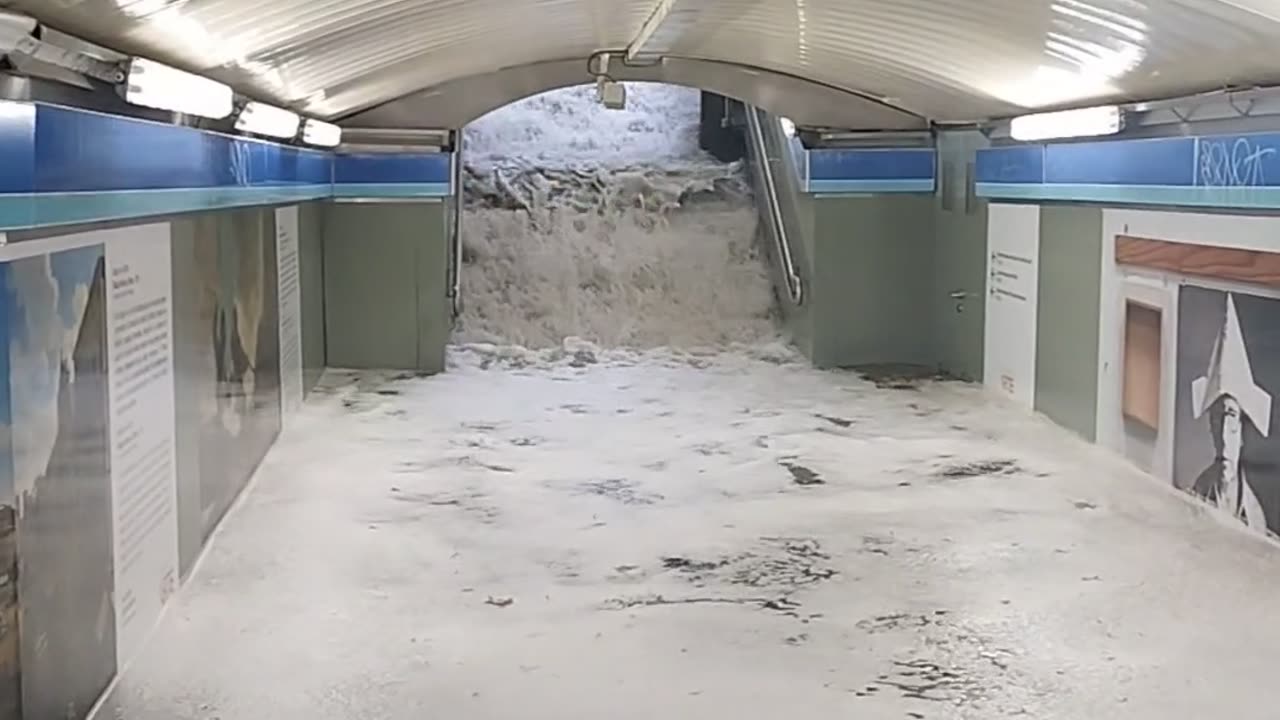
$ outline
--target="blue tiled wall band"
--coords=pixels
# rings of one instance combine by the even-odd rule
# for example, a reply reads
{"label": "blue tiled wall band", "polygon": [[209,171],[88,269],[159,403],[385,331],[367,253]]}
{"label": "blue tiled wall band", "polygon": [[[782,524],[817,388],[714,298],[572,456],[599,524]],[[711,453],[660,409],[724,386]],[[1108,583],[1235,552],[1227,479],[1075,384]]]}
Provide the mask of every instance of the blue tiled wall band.
{"label": "blue tiled wall band", "polygon": [[1104,141],[1004,147],[980,150],[977,159],[977,194],[991,199],[1074,201],[1109,203],[1264,209],[1280,208],[1280,134],[1257,134]]}
{"label": "blue tiled wall band", "polygon": [[49,105],[0,100],[0,230],[11,230],[340,197],[433,198],[450,194],[450,154],[441,153],[343,155],[135,119]]}

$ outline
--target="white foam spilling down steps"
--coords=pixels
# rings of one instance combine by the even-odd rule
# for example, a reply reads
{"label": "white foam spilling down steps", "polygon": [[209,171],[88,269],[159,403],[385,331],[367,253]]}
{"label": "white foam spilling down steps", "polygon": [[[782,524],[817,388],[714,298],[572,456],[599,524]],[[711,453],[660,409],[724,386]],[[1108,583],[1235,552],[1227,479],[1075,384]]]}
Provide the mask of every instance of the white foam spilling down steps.
{"label": "white foam spilling down steps", "polygon": [[628,110],[608,111],[596,104],[593,88],[570,88],[537,96],[496,111],[467,128],[463,274],[464,312],[454,339],[460,343],[562,350],[566,338],[579,338],[604,348],[720,348],[764,345],[776,341],[775,302],[768,271],[756,243],[757,210],[741,163],[721,164],[697,148],[699,96],[696,90],[638,83],[630,87]]}

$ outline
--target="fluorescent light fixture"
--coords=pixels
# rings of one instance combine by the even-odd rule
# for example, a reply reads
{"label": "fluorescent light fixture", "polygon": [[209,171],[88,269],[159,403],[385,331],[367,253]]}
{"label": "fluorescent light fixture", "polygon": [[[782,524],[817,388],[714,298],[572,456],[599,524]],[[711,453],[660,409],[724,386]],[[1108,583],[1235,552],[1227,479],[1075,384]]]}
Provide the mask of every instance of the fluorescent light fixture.
{"label": "fluorescent light fixture", "polygon": [[323,147],[335,147],[341,143],[342,130],[339,126],[313,119],[307,119],[303,126],[303,141],[307,144]]}
{"label": "fluorescent light fixture", "polygon": [[1122,114],[1118,106],[1100,106],[1073,110],[1027,115],[1014,118],[1010,124],[1010,134],[1013,139],[1021,141],[1035,141],[1053,139],[1114,135],[1122,129]]}
{"label": "fluorescent light fixture", "polygon": [[125,100],[131,104],[214,119],[227,118],[234,110],[232,88],[216,81],[143,58],[133,58],[130,62],[126,79]]}
{"label": "fluorescent light fixture", "polygon": [[241,111],[236,121],[235,130],[281,139],[292,139],[297,135],[301,119],[298,115],[289,110],[258,102],[248,102]]}
{"label": "fluorescent light fixture", "polygon": [[786,117],[780,117],[779,121],[784,134],[789,138],[795,137],[797,130],[793,121]]}

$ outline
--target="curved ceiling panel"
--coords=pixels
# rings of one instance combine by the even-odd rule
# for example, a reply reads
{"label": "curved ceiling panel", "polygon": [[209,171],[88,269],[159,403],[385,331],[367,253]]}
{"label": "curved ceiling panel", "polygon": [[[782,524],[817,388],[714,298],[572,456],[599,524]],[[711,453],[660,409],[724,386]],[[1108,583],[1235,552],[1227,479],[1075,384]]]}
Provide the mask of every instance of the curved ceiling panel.
{"label": "curved ceiling panel", "polygon": [[600,46],[623,47],[651,10],[648,0],[618,0],[606,3],[587,0],[226,0],[12,0],[0,2],[100,44],[136,54],[144,54],[218,78],[259,95],[323,116],[337,116],[353,108],[382,102],[438,82],[527,62],[573,56],[586,57]]}
{"label": "curved ceiling panel", "polygon": [[[737,99],[781,115],[786,115],[802,126],[871,130],[917,131],[929,129],[926,119],[810,81],[730,64],[669,58],[659,63],[610,71],[616,80],[658,82],[695,87]],[[341,124],[352,127],[377,128],[458,128],[504,105],[541,92],[591,82],[585,62],[577,59],[524,65],[443,83],[345,118]]]}
{"label": "curved ceiling panel", "polygon": [[937,121],[971,121],[1037,108],[1175,96],[1235,86],[1280,83],[1280,65],[1272,60],[1280,37],[1280,3],[1275,0],[0,0],[0,4],[35,15],[49,24],[123,51],[148,55],[223,79],[244,90],[325,117],[340,117],[421,91],[519,66],[586,57],[599,50],[623,50],[641,35],[643,54],[744,65],[880,98],[886,103]]}

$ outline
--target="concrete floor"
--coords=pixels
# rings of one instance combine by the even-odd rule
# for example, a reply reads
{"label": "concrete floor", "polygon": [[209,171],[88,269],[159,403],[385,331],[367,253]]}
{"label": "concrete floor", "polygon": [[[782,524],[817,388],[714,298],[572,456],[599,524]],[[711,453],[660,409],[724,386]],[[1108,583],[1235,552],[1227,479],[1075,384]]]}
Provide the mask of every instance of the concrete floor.
{"label": "concrete floor", "polygon": [[479,368],[474,357],[444,376],[424,379],[333,372],[268,459],[250,493],[222,527],[201,566],[101,715],[135,720],[568,719],[733,718],[1217,718],[1275,720],[1280,652],[1280,551],[1054,427],[953,383],[883,390],[853,376],[736,357],[600,363],[582,355],[570,365]]}

